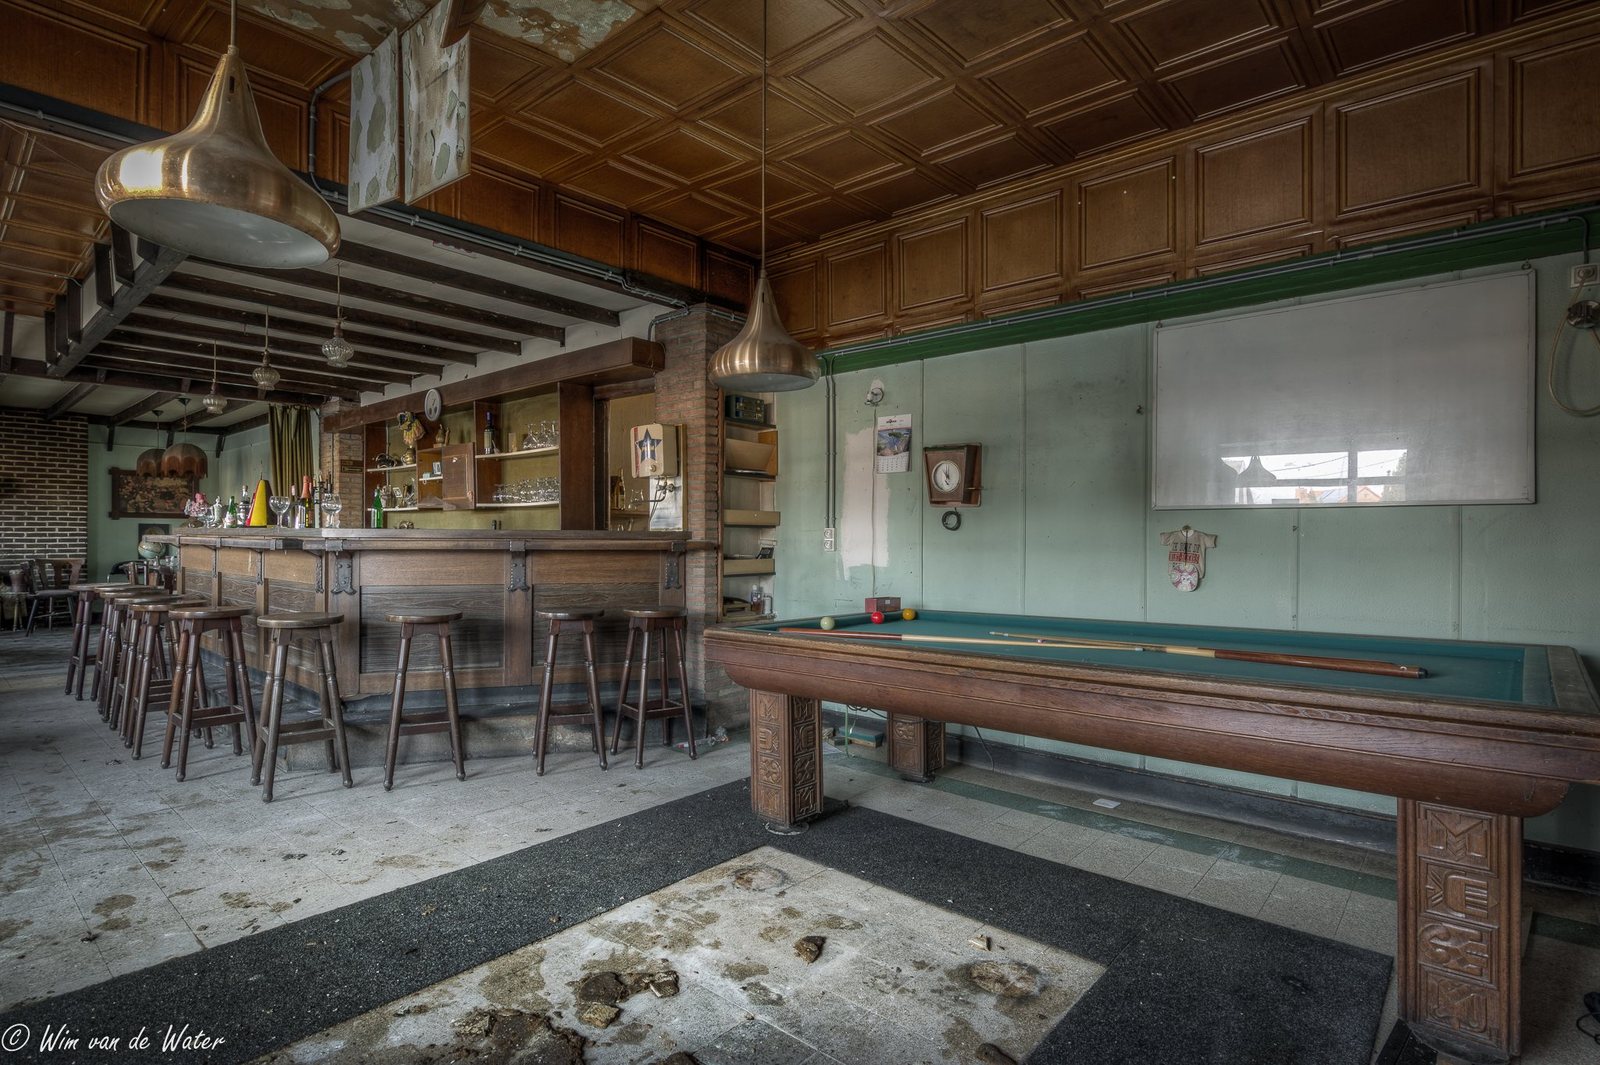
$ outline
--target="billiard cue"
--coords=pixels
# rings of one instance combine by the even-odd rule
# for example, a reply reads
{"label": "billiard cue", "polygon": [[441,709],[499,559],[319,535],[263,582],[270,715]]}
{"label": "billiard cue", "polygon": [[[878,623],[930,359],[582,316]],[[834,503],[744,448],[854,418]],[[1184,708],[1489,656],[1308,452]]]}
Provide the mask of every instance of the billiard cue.
{"label": "billiard cue", "polygon": [[1015,646],[1038,646],[1037,641],[1029,639],[1001,639],[970,637],[960,637],[880,632],[859,632],[796,627],[782,627],[776,631],[781,634],[794,634],[841,638],[910,642]]}
{"label": "billiard cue", "polygon": [[1425,668],[1377,660],[1349,659],[1207,647],[1077,639],[1043,634],[991,632],[991,636],[1027,640],[1041,646],[1075,647],[1148,651],[1208,658],[1419,679],[1428,676]]}

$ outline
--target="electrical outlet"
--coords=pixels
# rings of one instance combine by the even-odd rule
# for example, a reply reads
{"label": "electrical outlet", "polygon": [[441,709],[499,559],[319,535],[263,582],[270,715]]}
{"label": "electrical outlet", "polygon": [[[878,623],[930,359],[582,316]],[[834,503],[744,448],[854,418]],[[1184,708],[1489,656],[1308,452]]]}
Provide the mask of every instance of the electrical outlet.
{"label": "electrical outlet", "polygon": [[1571,287],[1575,289],[1600,283],[1600,264],[1584,263],[1572,267],[1570,273]]}
{"label": "electrical outlet", "polygon": [[823,530],[823,550],[826,552],[831,552],[836,550],[835,531],[831,526]]}

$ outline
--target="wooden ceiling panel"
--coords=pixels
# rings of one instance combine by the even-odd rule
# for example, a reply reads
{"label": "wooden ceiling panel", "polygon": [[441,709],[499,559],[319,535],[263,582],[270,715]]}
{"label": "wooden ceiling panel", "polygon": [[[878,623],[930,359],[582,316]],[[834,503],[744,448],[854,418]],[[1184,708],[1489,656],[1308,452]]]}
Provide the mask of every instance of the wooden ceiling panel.
{"label": "wooden ceiling panel", "polygon": [[485,30],[481,25],[472,28],[470,52],[472,90],[494,102],[501,102],[554,74],[563,68],[534,49]]}
{"label": "wooden ceiling panel", "polygon": [[474,139],[474,150],[504,162],[531,175],[542,177],[574,161],[584,154],[583,149],[564,142],[540,130],[532,128],[515,120],[504,120],[476,133]]}
{"label": "wooden ceiling panel", "polygon": [[[237,43],[252,75],[259,71],[308,90],[314,87],[349,64],[348,56],[339,48],[317,42],[268,20],[247,12],[238,21]],[[206,53],[206,61],[212,69],[227,48],[230,40],[229,15],[226,7],[208,5],[186,30],[182,42]]]}
{"label": "wooden ceiling panel", "polygon": [[958,142],[998,129],[1002,119],[989,113],[958,89],[952,89],[920,102],[907,109],[873,124],[873,128],[898,138],[917,154],[927,155]]}
{"label": "wooden ceiling panel", "polygon": [[[805,106],[787,97],[778,85],[774,84],[767,99],[767,127],[769,148],[778,148],[795,139],[815,132],[828,125],[827,121]],[[745,144],[753,151],[759,148],[761,100],[759,93],[753,85],[749,92],[708,111],[702,119],[707,126]]]}
{"label": "wooden ceiling panel", "polygon": [[1166,127],[1139,95],[1135,92],[1043,124],[1040,128],[1056,137],[1077,158],[1130,142],[1162,131]]}
{"label": "wooden ceiling panel", "polygon": [[795,79],[842,112],[856,116],[902,99],[935,83],[936,76],[923,61],[913,57],[907,48],[879,30],[831,51],[822,59],[798,72]]}
{"label": "wooden ceiling panel", "polygon": [[1305,88],[1309,81],[1300,71],[1285,41],[1278,41],[1252,52],[1172,77],[1165,82],[1183,104],[1190,118],[1196,120],[1235,110]]}
{"label": "wooden ceiling panel", "polygon": [[920,170],[909,170],[851,190],[852,196],[871,205],[885,217],[897,212],[914,209],[956,195],[952,189]]}
{"label": "wooden ceiling panel", "polygon": [[704,43],[658,21],[641,35],[632,35],[630,44],[594,68],[668,112],[681,112],[718,95],[745,79],[748,72]]}
{"label": "wooden ceiling panel", "polygon": [[642,171],[607,160],[591,168],[571,174],[564,179],[563,184],[598,199],[632,208],[641,199],[663,191],[669,187],[665,182]]}
{"label": "wooden ceiling panel", "polygon": [[967,0],[938,0],[933,5],[909,17],[907,21],[959,62],[968,66],[1022,46],[1048,32],[1061,30],[1071,24],[1071,18],[1049,0],[1008,0],[1003,4],[975,4]]}
{"label": "wooden ceiling panel", "polygon": [[1051,163],[1012,132],[1001,137],[975,146],[964,146],[956,153],[937,160],[939,165],[972,188],[977,188],[1018,177],[1044,168]]}
{"label": "wooden ceiling panel", "polygon": [[658,171],[682,185],[697,182],[707,176],[749,161],[725,148],[713,143],[707,137],[680,127],[669,130],[663,135],[632,149],[628,154],[628,159]]}
{"label": "wooden ceiling panel", "polygon": [[630,135],[660,117],[642,107],[619,98],[615,93],[581,80],[569,80],[522,108],[524,114],[568,133],[578,140],[598,145]]}
{"label": "wooden ceiling panel", "polygon": [[1167,0],[1119,19],[1117,24],[1151,68],[1159,72],[1175,66],[1192,62],[1221,51],[1259,42],[1263,37],[1275,34],[1282,29],[1264,0],[1231,0],[1223,4],[1212,0]]}
{"label": "wooden ceiling panel", "polygon": [[1090,96],[1116,90],[1126,85],[1126,79],[1089,36],[1079,35],[1043,48],[980,79],[1025,115],[1031,116],[1059,109]]}
{"label": "wooden ceiling panel", "polygon": [[[760,201],[760,173],[758,168],[752,167],[730,178],[709,187],[709,191],[738,205],[750,212],[758,211]],[[769,209],[786,205],[811,195],[813,190],[787,178],[774,168],[769,167],[766,183],[766,193]]]}
{"label": "wooden ceiling panel", "polygon": [[687,193],[679,196],[658,201],[652,205],[649,212],[651,216],[664,220],[690,232],[703,234],[715,231],[738,220],[739,214],[727,207],[692,193]]}
{"label": "wooden ceiling panel", "polygon": [[1477,31],[1473,0],[1389,0],[1380,4],[1323,22],[1317,27],[1335,61],[1336,71],[1341,76],[1469,37]]}
{"label": "wooden ceiling panel", "polygon": [[891,169],[901,161],[896,157],[874,146],[853,131],[819,142],[788,157],[787,161],[802,168],[828,187],[835,187]]}
{"label": "wooden ceiling panel", "polygon": [[[860,16],[838,0],[785,0],[770,7],[768,33],[768,53],[772,64],[780,64],[790,55],[807,49],[836,31],[860,21]],[[759,60],[762,40],[761,5],[747,0],[693,0],[682,13],[686,22],[701,26],[747,52],[751,58]]]}

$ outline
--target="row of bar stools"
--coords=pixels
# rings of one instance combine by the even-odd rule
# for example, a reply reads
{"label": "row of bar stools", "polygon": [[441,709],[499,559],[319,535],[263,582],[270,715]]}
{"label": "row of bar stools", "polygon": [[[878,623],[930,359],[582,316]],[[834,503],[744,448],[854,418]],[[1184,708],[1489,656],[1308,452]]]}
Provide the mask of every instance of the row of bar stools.
{"label": "row of bar stools", "polygon": [[[465,780],[464,760],[453,666],[453,653],[450,624],[462,618],[462,611],[386,614],[386,620],[401,625],[401,631],[386,747],[384,789],[392,789],[400,736],[447,731],[457,779]],[[413,638],[420,631],[425,635],[431,633],[437,637],[446,710],[403,716],[403,707]]]}
{"label": "row of bar stools", "polygon": [[[261,721],[252,723],[254,739],[251,785],[261,785],[264,768],[263,801],[271,802],[279,745],[326,741],[329,770],[341,770],[345,788],[353,786],[343,718],[343,705],[338,691],[334,653],[334,629],[344,619],[339,614],[287,613],[257,617],[256,626],[271,636],[270,665],[263,689]],[[283,710],[289,650],[296,632],[315,639],[319,669],[319,717],[283,724]]]}
{"label": "row of bar stools", "polygon": [[[631,718],[635,723],[636,769],[642,769],[645,725],[650,719],[663,719],[663,745],[670,746],[671,720],[681,714],[686,727],[691,760],[697,757],[685,667],[685,639],[687,620],[682,609],[670,607],[625,609],[629,627],[621,678],[617,717],[612,735],[611,752],[617,754],[623,718]],[[659,636],[659,699],[649,695],[650,654],[652,636]],[[636,702],[627,702],[636,641],[641,644],[638,698]],[[669,635],[675,645],[671,663],[676,667],[679,698],[671,699],[667,674],[668,662],[667,640]]]}
{"label": "row of bar stools", "polygon": [[[256,721],[245,661],[241,619],[250,613],[247,607],[169,606],[168,616],[177,626],[178,636],[162,754],[162,769],[171,767],[173,741],[181,732],[176,780],[185,780],[190,736],[197,728],[232,725],[234,755],[243,754],[239,726],[242,722],[254,737]],[[226,681],[227,703],[208,704],[201,664],[201,641],[210,632],[219,636]]]}
{"label": "row of bar stools", "polygon": [[134,621],[130,650],[124,653],[130,658],[129,679],[121,704],[121,735],[124,746],[132,749],[134,759],[141,759],[146,719],[149,712],[165,710],[170,703],[172,682],[176,674],[176,642],[171,633],[170,610],[175,607],[197,607],[206,605],[203,598],[192,596],[173,596],[168,598],[131,603],[127,609]]}
{"label": "row of bar stools", "polygon": [[120,650],[115,671],[111,678],[113,685],[108,718],[108,726],[119,733],[125,728],[128,699],[136,681],[141,656],[145,616],[139,608],[156,605],[170,605],[181,602],[187,605],[202,605],[194,600],[185,601],[183,597],[162,593],[154,596],[126,597],[120,605],[120,631],[118,637]]}
{"label": "row of bar stools", "polygon": [[66,678],[65,694],[71,695],[75,693],[77,700],[82,701],[85,681],[89,666],[95,663],[96,658],[90,647],[93,624],[93,606],[97,590],[104,588],[125,586],[126,582],[118,580],[102,582],[84,582],[71,585],[68,589],[75,595],[73,637]]}
{"label": "row of bar stools", "polygon": [[[536,733],[537,775],[544,775],[549,725],[590,724],[593,730],[593,749],[598,753],[601,770],[607,769],[604,735],[603,713],[598,693],[594,647],[594,627],[603,610],[542,610],[537,612],[537,617],[548,622],[545,663]],[[581,634],[589,702],[582,711],[575,710],[554,711],[551,704],[559,637],[569,631]]]}
{"label": "row of bar stools", "polygon": [[165,597],[165,592],[140,585],[103,589],[100,594],[105,606],[102,616],[101,635],[96,660],[96,671],[92,686],[92,693],[102,718],[110,723],[113,719],[113,700],[116,689],[116,679],[122,663],[122,638],[127,606],[136,601]]}

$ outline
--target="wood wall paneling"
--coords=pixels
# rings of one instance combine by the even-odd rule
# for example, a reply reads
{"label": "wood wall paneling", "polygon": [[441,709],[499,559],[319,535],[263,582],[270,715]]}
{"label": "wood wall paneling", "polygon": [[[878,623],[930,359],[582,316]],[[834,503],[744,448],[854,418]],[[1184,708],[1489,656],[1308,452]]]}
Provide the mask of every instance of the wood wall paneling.
{"label": "wood wall paneling", "polygon": [[496,172],[477,168],[459,183],[460,217],[467,222],[529,241],[538,240],[537,225],[540,191],[536,186]]}
{"label": "wood wall paneling", "polygon": [[0,81],[36,89],[47,85],[58,98],[133,121],[148,121],[146,85],[150,74],[153,44],[143,32],[130,28],[120,32],[58,10],[43,10],[31,4],[0,3],[0,22],[4,27]]}
{"label": "wood wall paneling", "polygon": [[643,219],[635,219],[634,268],[687,286],[698,287],[700,280],[700,244],[694,237]]}
{"label": "wood wall paneling", "polygon": [[1600,39],[1590,38],[1509,57],[1507,126],[1509,132],[1508,171],[1506,178],[1513,183],[1571,167],[1594,168],[1600,161],[1600,122],[1596,121],[1597,102],[1600,98]]}
{"label": "wood wall paneling", "polygon": [[755,285],[755,266],[750,260],[738,258],[708,246],[704,251],[703,286],[707,293],[743,306],[750,300]]}
{"label": "wood wall paneling", "polygon": [[970,298],[969,227],[967,218],[963,217],[928,228],[901,235],[897,238],[895,276],[898,280],[896,310],[900,313],[920,311],[925,313],[929,307]]}
{"label": "wood wall paneling", "polygon": [[1334,155],[1338,170],[1334,208],[1336,217],[1438,198],[1447,194],[1483,188],[1487,180],[1480,123],[1485,110],[1480,103],[1483,81],[1477,68],[1333,108]]}
{"label": "wood wall paneling", "polygon": [[1176,252],[1176,159],[1169,157],[1144,163],[1119,173],[1080,182],[1077,187],[1078,217],[1077,265],[1084,271],[1117,267],[1156,255]]}
{"label": "wood wall paneling", "polygon": [[1319,35],[1334,60],[1336,73],[1341,76],[1395,60],[1407,55],[1469,37],[1476,29],[1478,0],[1390,0],[1339,13],[1319,27]]}
{"label": "wood wall paneling", "polygon": [[[308,104],[301,94],[261,72],[251,70],[249,74],[251,91],[268,145],[279,159],[294,169],[304,171],[307,158]],[[176,110],[167,127],[175,129],[185,126],[195,114],[216,67],[216,58],[184,48],[176,53]]]}
{"label": "wood wall paneling", "polygon": [[867,247],[853,249],[829,256],[826,260],[827,328],[830,334],[858,331],[849,327],[866,328],[886,322],[889,316],[888,297],[889,270],[886,244],[878,243]]}
{"label": "wood wall paneling", "polygon": [[1059,188],[1044,193],[1012,203],[1005,203],[980,211],[981,246],[980,270],[982,293],[986,295],[1026,286],[1058,285],[1064,274],[1064,253],[1062,197]]}
{"label": "wood wall paneling", "polygon": [[1308,116],[1289,123],[1260,130],[1222,142],[1198,146],[1195,153],[1195,244],[1202,245],[1233,239],[1286,226],[1303,226],[1312,224],[1313,201],[1311,183],[1316,170],[1312,156],[1314,140],[1312,119]]}
{"label": "wood wall paneling", "polygon": [[556,245],[584,256],[606,263],[622,263],[626,219],[620,212],[574,199],[558,193],[554,198],[554,235]]}
{"label": "wood wall paneling", "polygon": [[814,336],[820,332],[819,313],[819,262],[813,259],[770,274],[769,279],[783,323],[795,337]]}

